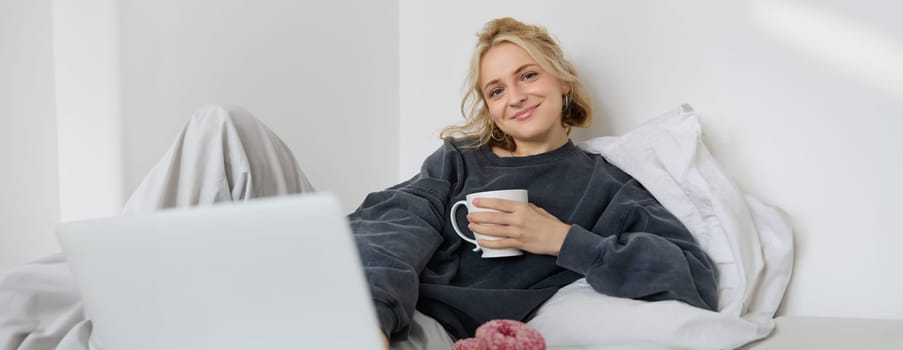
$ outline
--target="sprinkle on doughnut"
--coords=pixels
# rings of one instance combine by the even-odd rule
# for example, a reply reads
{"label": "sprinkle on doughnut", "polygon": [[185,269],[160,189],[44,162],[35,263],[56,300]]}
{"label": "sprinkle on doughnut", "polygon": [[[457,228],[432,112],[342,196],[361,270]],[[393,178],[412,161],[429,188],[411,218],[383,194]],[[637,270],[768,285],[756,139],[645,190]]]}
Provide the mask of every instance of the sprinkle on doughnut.
{"label": "sprinkle on doughnut", "polygon": [[492,320],[481,325],[476,332],[476,338],[484,341],[487,346],[486,350],[546,350],[544,338],[536,330],[521,322],[513,320]]}

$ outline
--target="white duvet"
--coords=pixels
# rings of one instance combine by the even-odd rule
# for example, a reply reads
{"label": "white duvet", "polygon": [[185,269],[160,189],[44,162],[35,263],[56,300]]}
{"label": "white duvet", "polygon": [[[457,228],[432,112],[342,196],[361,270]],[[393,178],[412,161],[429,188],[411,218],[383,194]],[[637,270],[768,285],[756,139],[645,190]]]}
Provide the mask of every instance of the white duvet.
{"label": "white duvet", "polygon": [[[543,334],[550,349],[730,349],[767,336],[774,327],[773,318],[789,281],[792,264],[792,232],[778,211],[741,192],[719,168],[703,143],[698,118],[689,106],[684,105],[621,137],[597,138],[578,145],[584,149],[601,154],[612,163],[633,176],[686,225],[719,267],[719,313],[698,309],[676,301],[646,302],[610,297],[594,292],[583,279],[562,289],[543,306],[529,323]],[[90,348],[91,323],[85,319],[77,288],[62,257],[56,255],[32,263],[0,271],[0,350],[81,350]]]}

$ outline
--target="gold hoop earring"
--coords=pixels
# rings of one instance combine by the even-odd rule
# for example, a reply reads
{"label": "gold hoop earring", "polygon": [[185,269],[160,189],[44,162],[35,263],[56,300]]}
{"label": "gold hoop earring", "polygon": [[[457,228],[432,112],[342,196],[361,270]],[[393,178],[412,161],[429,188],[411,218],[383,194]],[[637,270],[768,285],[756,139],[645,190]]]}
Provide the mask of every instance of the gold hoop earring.
{"label": "gold hoop earring", "polygon": [[506,135],[503,131],[501,136],[497,138],[496,135],[496,131],[501,131],[501,130],[495,127],[493,127],[491,132],[490,133],[490,137],[494,140],[498,142],[502,142],[503,141],[507,138],[507,133]]}

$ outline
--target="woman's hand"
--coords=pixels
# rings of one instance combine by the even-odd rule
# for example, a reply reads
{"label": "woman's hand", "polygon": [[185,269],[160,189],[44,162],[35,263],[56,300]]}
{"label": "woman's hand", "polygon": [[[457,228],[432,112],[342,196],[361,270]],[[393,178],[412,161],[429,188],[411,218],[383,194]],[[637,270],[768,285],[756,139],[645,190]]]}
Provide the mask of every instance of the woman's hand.
{"label": "woman's hand", "polygon": [[496,210],[499,212],[472,212],[467,215],[470,230],[485,235],[503,238],[499,240],[479,240],[480,246],[488,248],[517,248],[531,253],[557,256],[567,234],[570,229],[570,225],[563,223],[543,209],[531,203],[524,203],[510,200],[494,198],[478,198],[473,202],[476,207]]}

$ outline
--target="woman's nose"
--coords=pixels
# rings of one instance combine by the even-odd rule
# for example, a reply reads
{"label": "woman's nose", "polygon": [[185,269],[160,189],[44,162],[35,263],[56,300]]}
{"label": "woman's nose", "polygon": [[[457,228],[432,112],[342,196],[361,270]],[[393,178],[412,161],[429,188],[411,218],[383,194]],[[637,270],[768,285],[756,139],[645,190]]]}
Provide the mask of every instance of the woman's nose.
{"label": "woman's nose", "polygon": [[508,91],[508,98],[510,106],[518,106],[526,101],[526,95],[518,88],[510,88]]}

